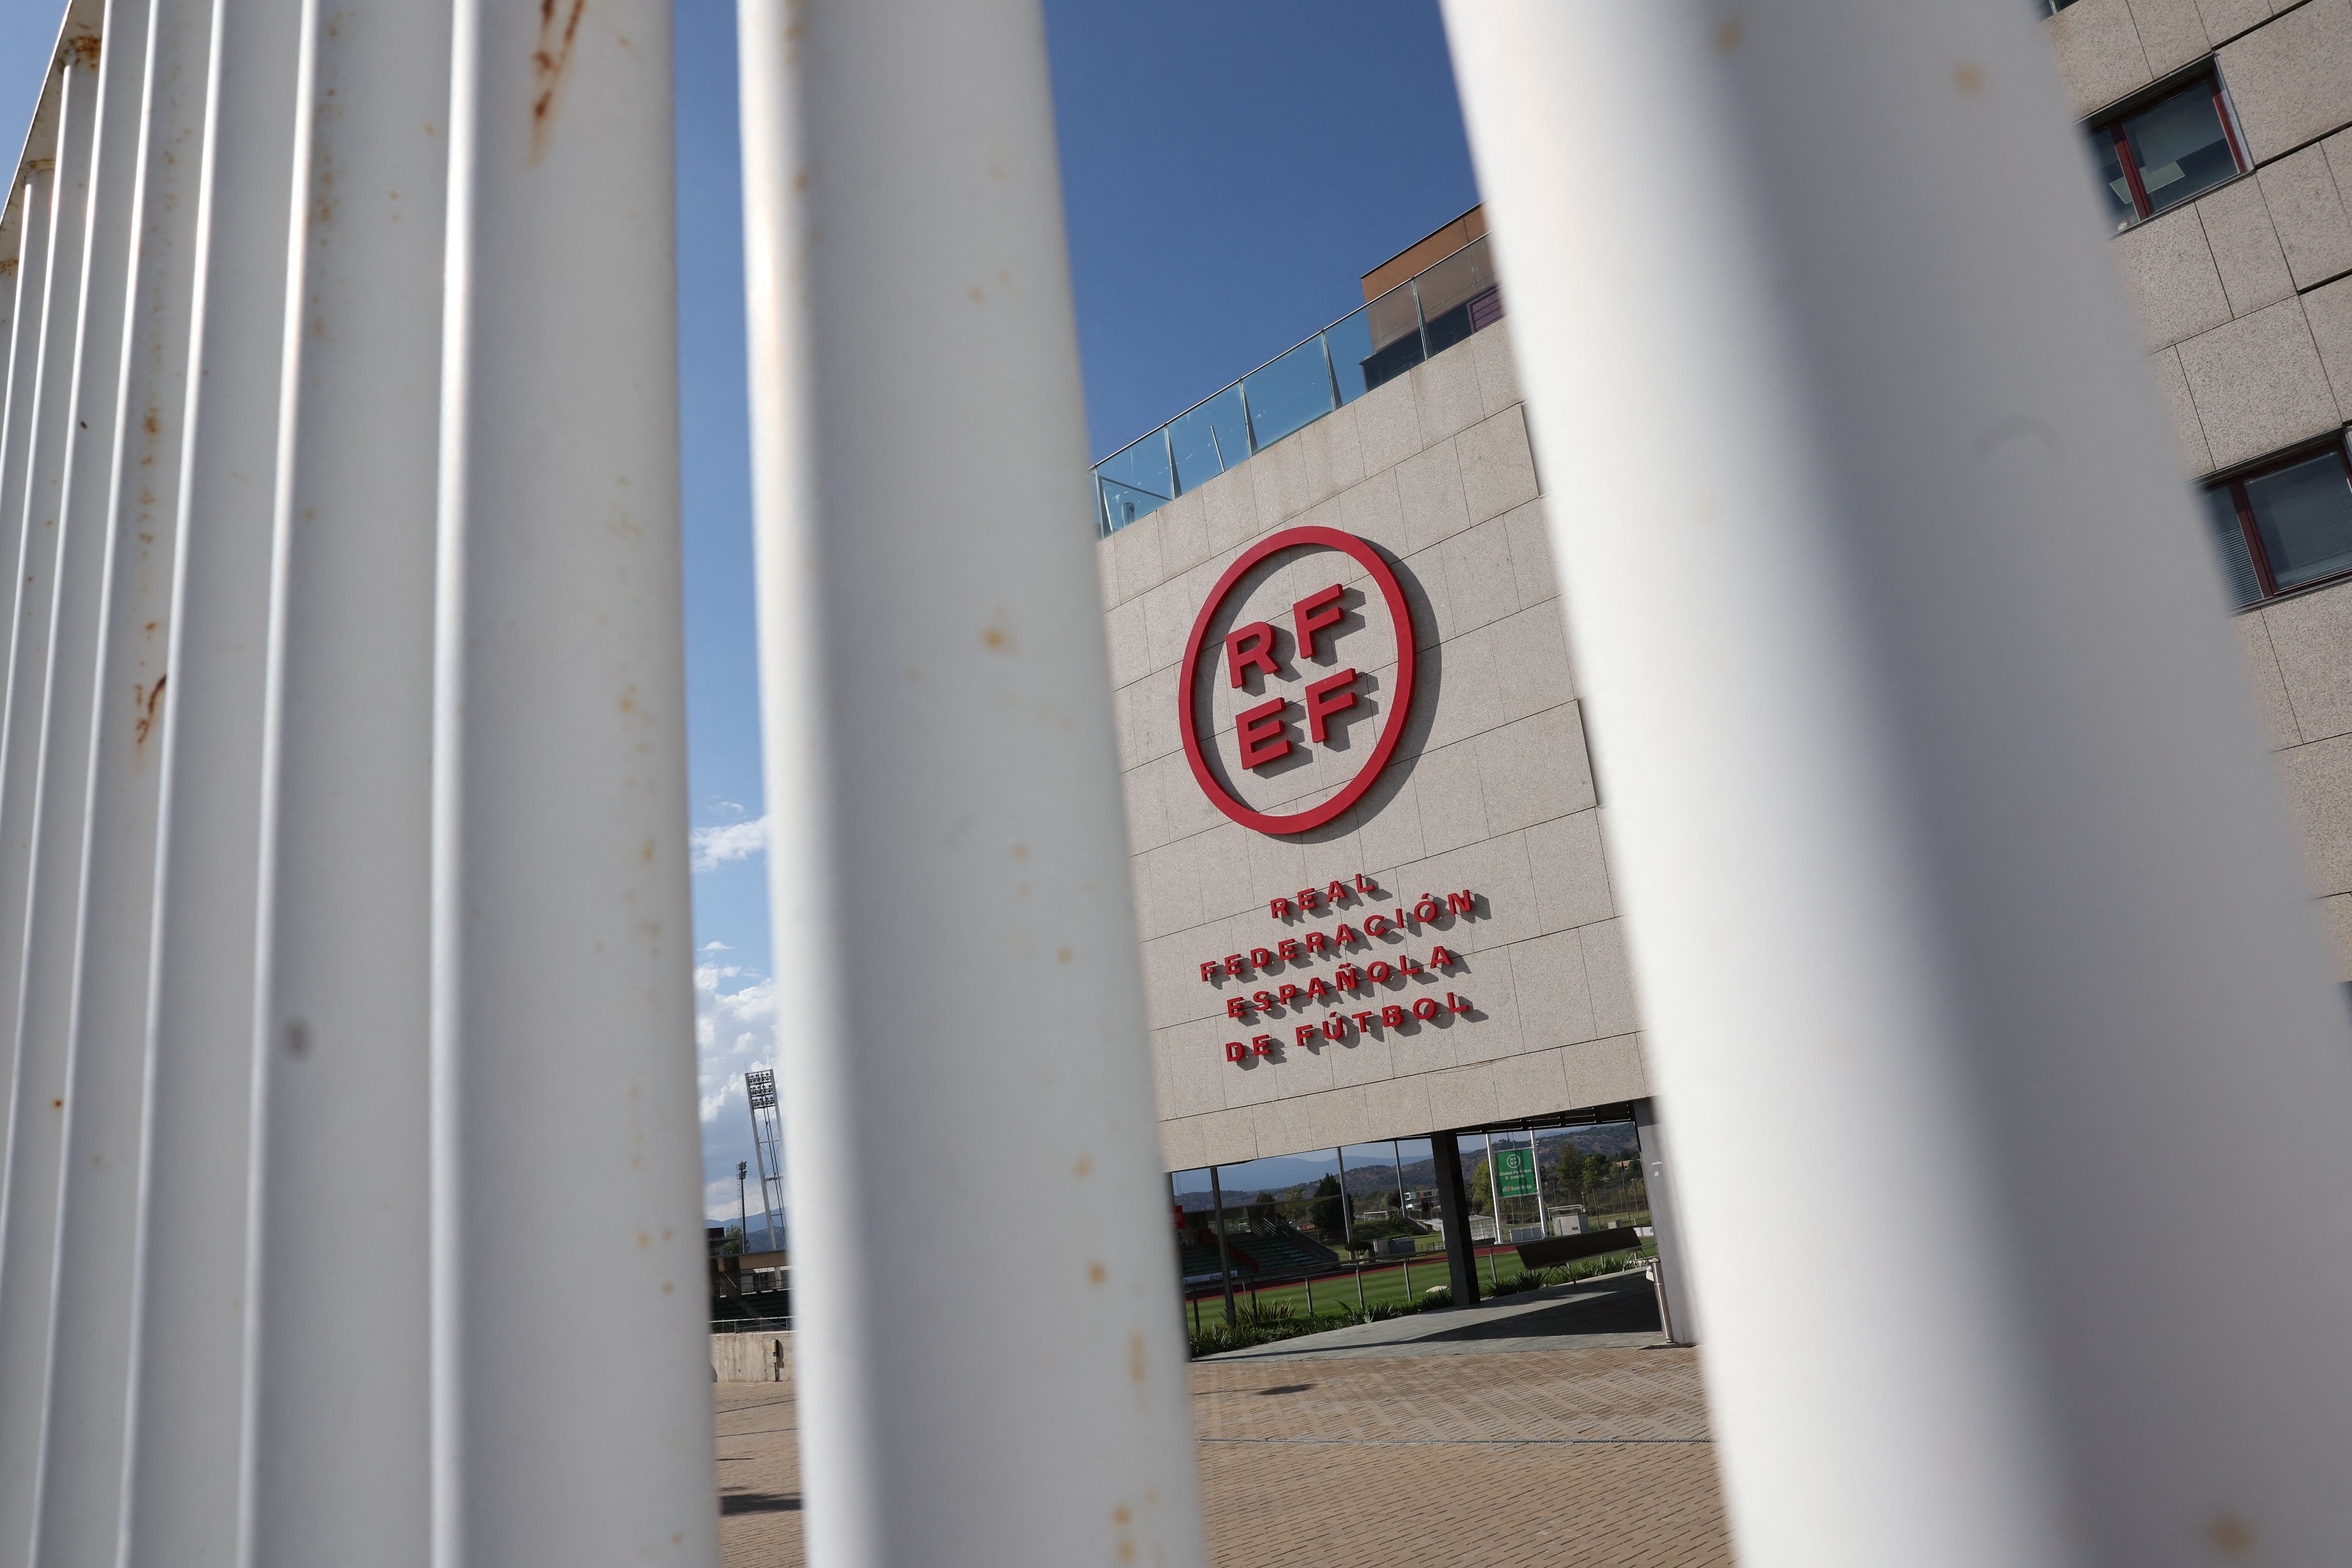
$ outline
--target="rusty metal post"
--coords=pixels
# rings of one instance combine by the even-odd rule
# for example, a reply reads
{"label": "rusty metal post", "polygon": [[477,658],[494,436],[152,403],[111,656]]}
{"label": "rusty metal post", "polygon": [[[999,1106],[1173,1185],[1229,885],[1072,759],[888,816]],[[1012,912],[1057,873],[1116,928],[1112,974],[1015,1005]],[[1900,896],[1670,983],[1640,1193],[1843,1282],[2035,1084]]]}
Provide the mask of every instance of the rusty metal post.
{"label": "rusty metal post", "polygon": [[51,1306],[65,1075],[64,1019],[48,1030],[49,1008],[27,1009],[27,961],[42,944],[31,924],[37,859],[51,859],[50,881],[73,884],[54,868],[57,857],[78,859],[79,832],[68,847],[45,840],[42,795],[58,571],[74,413],[75,351],[80,331],[85,253],[100,124],[100,73],[94,26],[62,41],[46,294],[28,452],[12,656],[0,754],[0,972],[7,975],[0,1024],[13,1038],[15,1058],[8,1162],[0,1196],[0,1568],[28,1561],[37,1489]]}
{"label": "rusty metal post", "polygon": [[302,23],[264,761],[242,1556],[250,1568],[286,1568],[331,1561],[355,1568],[411,1568],[428,1555],[428,993],[435,535],[451,24],[448,10],[426,5],[343,6],[307,0]]}
{"label": "rusty metal post", "polygon": [[[1750,1568],[2352,1562],[2352,1048],[2217,574],[2095,213],[2078,128],[2029,7],[1928,0],[1446,0],[1449,38],[1501,268],[1576,656],[1611,788],[1609,835],[1708,1345],[1705,1372],[1739,1559]],[[1754,1209],[1755,1180],[1827,1106],[1838,1132],[1840,1252],[1833,1332],[1806,1292],[1759,1289],[1786,1257]],[[2181,1266],[2183,1237],[2221,1237],[2261,1272]]]}
{"label": "rusty metal post", "polygon": [[[714,1564],[717,1555],[693,1006],[679,520],[672,67],[668,0],[612,0],[585,9],[461,0],[455,60],[435,729],[433,934],[434,1563],[446,1568],[620,1561]],[[509,1211],[566,1215],[566,1263],[598,1287],[551,1315],[529,1271],[514,1268]]]}
{"label": "rusty metal post", "polygon": [[131,1303],[121,1268],[88,1267],[94,1247],[135,1237],[154,854],[155,809],[177,477],[208,26],[203,0],[118,0],[109,18],[101,69],[109,141],[101,149],[101,190],[110,237],[93,225],[92,304],[102,287],[118,298],[120,331],[110,340],[86,327],[81,352],[84,384],[67,548],[96,580],[76,611],[89,619],[70,639],[89,650],[76,690],[53,670],[58,703],[79,703],[79,728],[87,732],[87,801],[74,872],[80,885],[79,923],[69,934],[68,1075],[50,1366],[34,1559],[37,1563],[113,1563],[118,1552]]}
{"label": "rusty metal post", "polygon": [[[775,973],[824,976],[783,1042],[779,1092],[786,1118],[811,1558],[835,1567],[933,1562],[1044,1568],[1128,1559],[1180,1567],[1202,1561],[1182,1333],[1172,1299],[1138,958],[1092,539],[1083,418],[1042,17],[1036,0],[883,0],[825,8],[748,0],[740,5],[754,463]],[[946,1237],[921,1268],[960,1283],[956,1312],[932,1310],[895,1241],[859,1219],[928,1203],[921,1165],[866,1157],[873,1138],[910,1144],[947,1165],[987,1162],[1010,1191],[1047,1195],[1060,1218],[1016,1261],[979,1233]],[[1035,1333],[1038,1295],[1057,1302],[1050,1356],[1005,1354]],[[905,985],[897,954],[923,941],[925,982]],[[1035,1006],[1056,996],[1055,1044],[1040,1053]],[[945,505],[937,480],[952,473],[961,499]],[[908,1476],[923,1477],[921,1506],[906,1505]]]}
{"label": "rusty metal post", "polygon": [[236,1549],[245,1332],[246,1248],[260,789],[272,514],[286,319],[287,229],[293,154],[300,0],[212,0],[210,14],[197,265],[173,530],[169,669],[160,725],[146,742],[161,748],[152,967],[150,975],[125,1480],[123,1568],[162,1568],[232,1560]]}

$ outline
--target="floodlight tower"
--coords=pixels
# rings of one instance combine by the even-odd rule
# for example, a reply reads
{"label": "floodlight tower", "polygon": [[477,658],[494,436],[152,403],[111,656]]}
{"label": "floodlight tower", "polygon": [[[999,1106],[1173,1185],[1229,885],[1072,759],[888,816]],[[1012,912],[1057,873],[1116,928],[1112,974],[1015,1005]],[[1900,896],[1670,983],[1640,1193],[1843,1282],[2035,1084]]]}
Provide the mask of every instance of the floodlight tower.
{"label": "floodlight tower", "polygon": [[771,1251],[782,1247],[782,1172],[781,1159],[781,1127],[772,1070],[754,1069],[745,1075],[747,1099],[754,1136],[754,1152],[761,1173],[763,1205]]}

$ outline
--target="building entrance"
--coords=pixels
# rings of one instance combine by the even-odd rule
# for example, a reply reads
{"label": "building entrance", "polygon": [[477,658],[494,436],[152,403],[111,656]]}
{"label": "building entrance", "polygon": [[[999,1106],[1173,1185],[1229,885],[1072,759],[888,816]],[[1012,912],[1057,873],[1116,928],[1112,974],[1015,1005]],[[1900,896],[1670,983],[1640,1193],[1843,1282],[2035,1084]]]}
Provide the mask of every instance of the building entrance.
{"label": "building entrance", "polygon": [[[1469,1304],[1460,1285],[1466,1274],[1472,1299],[1510,1296],[1606,1276],[1654,1272],[1658,1246],[1634,1106],[1622,1103],[1414,1138],[1349,1145],[1171,1173],[1171,1211],[1187,1323],[1197,1353]],[[1457,1201],[1448,1203],[1441,1163],[1450,1147],[1458,1173]],[[1609,1332],[1627,1327],[1622,1310],[1609,1315]]]}

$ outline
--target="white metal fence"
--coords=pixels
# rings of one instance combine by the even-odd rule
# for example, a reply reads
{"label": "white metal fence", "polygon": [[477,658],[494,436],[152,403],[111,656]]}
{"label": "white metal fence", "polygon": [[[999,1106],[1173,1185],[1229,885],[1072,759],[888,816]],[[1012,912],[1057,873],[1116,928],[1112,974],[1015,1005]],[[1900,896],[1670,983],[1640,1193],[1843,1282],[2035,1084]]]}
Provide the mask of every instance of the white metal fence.
{"label": "white metal fence", "polygon": [[[716,1546],[692,1068],[678,592],[670,64],[662,0],[74,0],[0,224],[0,561],[16,563],[0,706],[0,1019],[11,1068],[0,1204],[0,1564],[710,1563]],[[2352,1556],[2348,1062],[2277,805],[2094,226],[2050,67],[2021,8],[1891,0],[1712,7],[1465,0],[1448,11],[1542,455],[1566,500],[1550,519],[1594,711],[1685,1208],[1734,1524],[1749,1563],[2334,1562]],[[810,1551],[823,1565],[1196,1563],[1203,1555],[1144,1059],[1046,76],[1037,0],[742,0],[746,202],[777,968],[816,975],[785,1060]],[[1757,1290],[1741,1205],[1776,1128],[1830,1104],[1852,1179],[1834,1332],[1792,1292]],[[979,1233],[911,1263],[857,1215],[922,1209],[927,1176],[865,1140],[992,1168],[1055,1214],[1017,1262]],[[515,1218],[559,1215],[576,1293],[548,1311]],[[2196,1268],[2180,1237],[2229,1245],[2260,1272]]]}
{"label": "white metal fence", "polygon": [[[0,1216],[0,1564],[707,1563],[715,1555],[686,872],[668,9],[656,0],[335,5],[314,0],[73,0],[0,226],[7,357],[0,428],[0,557],[16,567],[0,710],[0,1015],[12,1062]],[[582,1289],[551,1312],[523,1249],[554,1226]]]}

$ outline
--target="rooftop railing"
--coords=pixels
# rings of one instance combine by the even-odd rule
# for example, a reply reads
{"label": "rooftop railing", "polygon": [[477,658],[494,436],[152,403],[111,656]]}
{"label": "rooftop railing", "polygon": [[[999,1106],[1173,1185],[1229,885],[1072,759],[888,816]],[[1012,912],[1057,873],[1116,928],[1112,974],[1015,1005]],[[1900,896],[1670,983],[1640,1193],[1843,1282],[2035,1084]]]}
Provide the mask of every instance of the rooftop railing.
{"label": "rooftop railing", "polygon": [[1502,318],[1504,310],[1487,239],[1483,236],[1105,458],[1094,467],[1098,533],[1105,537]]}

